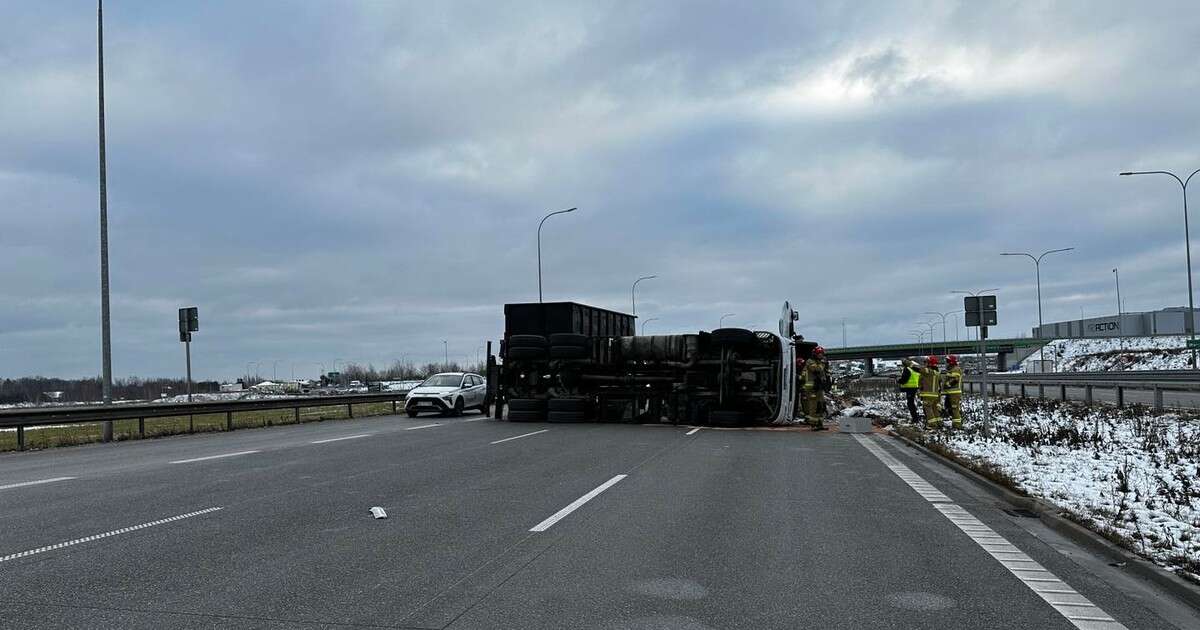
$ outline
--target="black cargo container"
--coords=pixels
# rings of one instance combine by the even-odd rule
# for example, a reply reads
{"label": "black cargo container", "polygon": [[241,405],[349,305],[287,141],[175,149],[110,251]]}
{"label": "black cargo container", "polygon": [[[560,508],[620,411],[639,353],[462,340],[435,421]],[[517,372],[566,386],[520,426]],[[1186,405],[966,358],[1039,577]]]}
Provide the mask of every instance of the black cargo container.
{"label": "black cargo container", "polygon": [[630,336],[635,334],[635,316],[572,302],[522,303],[505,305],[505,335],[522,334],[547,336],[553,333],[573,333],[596,337]]}

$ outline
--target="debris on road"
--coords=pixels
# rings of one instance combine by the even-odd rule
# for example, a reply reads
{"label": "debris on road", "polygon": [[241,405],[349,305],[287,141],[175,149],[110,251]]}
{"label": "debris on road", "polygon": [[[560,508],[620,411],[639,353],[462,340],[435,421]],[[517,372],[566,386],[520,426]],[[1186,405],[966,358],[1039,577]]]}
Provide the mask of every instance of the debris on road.
{"label": "debris on road", "polygon": [[370,508],[370,512],[374,519],[386,519],[387,515],[386,511],[381,507],[376,506]]}

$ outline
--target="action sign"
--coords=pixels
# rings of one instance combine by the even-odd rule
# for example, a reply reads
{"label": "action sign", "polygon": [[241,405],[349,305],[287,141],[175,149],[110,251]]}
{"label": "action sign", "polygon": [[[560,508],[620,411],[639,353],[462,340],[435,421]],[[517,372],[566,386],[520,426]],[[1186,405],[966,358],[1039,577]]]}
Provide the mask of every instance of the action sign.
{"label": "action sign", "polygon": [[970,327],[989,326],[997,326],[997,303],[996,296],[969,296],[964,298],[965,324]]}

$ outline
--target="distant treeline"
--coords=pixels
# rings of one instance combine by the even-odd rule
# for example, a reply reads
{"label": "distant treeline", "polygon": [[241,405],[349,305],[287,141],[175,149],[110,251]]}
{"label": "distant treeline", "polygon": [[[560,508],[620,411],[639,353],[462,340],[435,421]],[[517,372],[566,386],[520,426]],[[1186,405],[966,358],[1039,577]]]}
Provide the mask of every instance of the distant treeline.
{"label": "distant treeline", "polygon": [[377,368],[372,365],[363,366],[351,363],[340,370],[343,380],[357,380],[364,383],[383,381],[410,380],[422,380],[430,375],[442,372],[471,372],[484,375],[486,368],[486,364],[470,365],[453,362],[448,364],[428,363],[420,366],[409,363],[396,362],[386,368]]}
{"label": "distant treeline", "polygon": [[[73,403],[102,401],[102,383],[100,378],[80,379],[63,379],[36,376],[13,379],[0,379],[0,404],[63,402]],[[184,379],[146,379],[131,377],[114,380],[112,391],[113,400],[143,400],[160,398],[163,394],[170,396],[187,393]],[[195,381],[193,385],[193,393],[214,392],[219,391],[219,384],[215,381]],[[53,392],[61,392],[61,396],[55,396]]]}

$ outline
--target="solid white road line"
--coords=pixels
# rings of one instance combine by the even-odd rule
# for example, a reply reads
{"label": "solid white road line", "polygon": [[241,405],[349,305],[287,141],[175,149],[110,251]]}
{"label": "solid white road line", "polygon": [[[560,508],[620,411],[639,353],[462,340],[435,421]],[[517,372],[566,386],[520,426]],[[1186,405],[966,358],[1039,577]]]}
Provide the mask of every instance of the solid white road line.
{"label": "solid white road line", "polygon": [[212,507],[204,509],[133,526],[85,537],[8,555],[0,556],[0,563],[41,553],[118,535],[213,512],[223,509],[222,507]]}
{"label": "solid white road line", "polygon": [[180,460],[170,461],[169,464],[181,464],[218,459],[238,456],[262,452],[258,450],[250,450],[202,457]]}
{"label": "solid white road line", "polygon": [[616,476],[584,495],[529,530],[532,532],[542,532],[548,529],[560,520],[623,479],[627,477],[624,473]]}
{"label": "solid white road line", "polygon": [[76,477],[66,476],[68,477],[58,477],[32,481],[0,485],[0,490],[44,484],[76,479]]}
{"label": "solid white road line", "polygon": [[689,436],[694,434],[698,432],[700,429],[699,427],[695,428],[694,428],[685,434],[685,436]]}
{"label": "solid white road line", "polygon": [[550,429],[545,429],[543,430],[535,431],[533,432],[515,436],[490,442],[491,445],[499,444],[505,442],[535,435],[547,432]]}
{"label": "solid white road line", "polygon": [[312,444],[321,444],[338,441],[356,439],[366,437],[374,434],[368,433],[366,434],[359,434],[341,437],[318,440],[310,442]]}
{"label": "solid white road line", "polygon": [[469,422],[475,422],[489,420],[493,419],[489,416],[485,415],[485,416],[463,420],[464,423]]}
{"label": "solid white road line", "polygon": [[1005,568],[1076,627],[1083,629],[1121,629],[1125,627],[1053,574],[964,509],[956,504],[885,450],[871,438],[855,434],[855,439],[931,504]]}
{"label": "solid white road line", "polygon": [[430,424],[426,425],[422,425],[413,427],[408,427],[402,430],[415,430],[441,426],[440,424]]}

